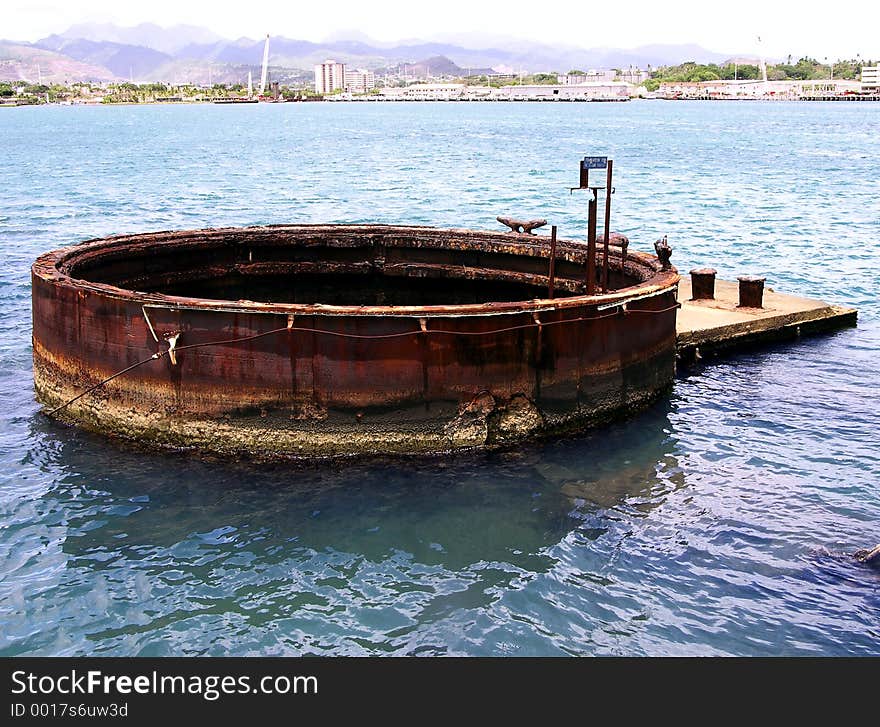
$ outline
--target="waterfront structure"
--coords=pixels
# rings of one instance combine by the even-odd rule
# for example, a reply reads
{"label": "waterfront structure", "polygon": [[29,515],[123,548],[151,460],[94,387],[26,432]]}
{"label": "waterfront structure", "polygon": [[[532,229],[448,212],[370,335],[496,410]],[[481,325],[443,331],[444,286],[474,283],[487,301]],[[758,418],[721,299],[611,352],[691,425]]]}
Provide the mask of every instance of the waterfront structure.
{"label": "waterfront structure", "polygon": [[752,80],[739,81],[731,80],[719,80],[700,82],[682,82],[662,83],[655,96],[667,99],[710,99],[729,100],[733,99],[750,100],[758,99],[771,100],[804,100],[815,99],[856,98],[864,86],[856,81],[836,79],[823,79],[821,80],[796,80],[774,81]]}
{"label": "waterfront structure", "polygon": [[632,87],[627,83],[611,81],[596,83],[586,83],[575,85],[512,85],[499,88],[493,94],[494,100],[554,101],[624,101],[630,98]]}
{"label": "waterfront structure", "polygon": [[387,100],[457,100],[463,98],[468,87],[464,84],[458,83],[417,83],[402,87],[387,87],[380,89],[380,95]]}
{"label": "waterfront structure", "polygon": [[334,60],[327,60],[314,66],[315,82],[315,91],[319,94],[329,94],[338,90],[344,90],[345,86],[345,64],[337,62]]}
{"label": "waterfront structure", "polygon": [[862,90],[866,92],[873,93],[880,92],[880,66],[864,66],[861,70],[861,80]]}
{"label": "waterfront structure", "polygon": [[366,93],[376,87],[375,76],[373,72],[366,69],[358,69],[350,71],[346,69],[344,72],[344,86],[346,91],[352,93]]}
{"label": "waterfront structure", "polygon": [[590,83],[570,86],[558,85],[509,85],[498,88],[451,83],[413,84],[406,87],[388,87],[380,89],[377,99],[386,100],[417,101],[621,101],[630,99],[634,87],[624,82]]}
{"label": "waterfront structure", "polygon": [[[129,235],[69,246],[40,256],[32,270],[34,372],[37,397],[52,416],[156,448],[193,448],[234,456],[281,457],[433,452],[504,445],[526,438],[579,429],[646,406],[672,383],[675,365],[677,273],[654,256],[626,250],[618,235],[607,249],[608,291],[585,294],[586,245],[563,239],[551,247],[546,236],[383,225],[282,225]],[[597,272],[606,258],[599,250]]]}

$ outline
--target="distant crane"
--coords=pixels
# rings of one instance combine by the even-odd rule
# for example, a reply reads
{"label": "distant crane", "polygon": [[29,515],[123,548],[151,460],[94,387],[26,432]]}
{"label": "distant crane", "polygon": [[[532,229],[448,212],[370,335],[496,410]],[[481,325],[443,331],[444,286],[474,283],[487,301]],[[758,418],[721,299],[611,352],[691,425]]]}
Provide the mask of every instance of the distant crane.
{"label": "distant crane", "polygon": [[268,72],[269,44],[269,35],[267,33],[264,47],[261,79],[259,93],[261,97],[264,93],[266,88]]}

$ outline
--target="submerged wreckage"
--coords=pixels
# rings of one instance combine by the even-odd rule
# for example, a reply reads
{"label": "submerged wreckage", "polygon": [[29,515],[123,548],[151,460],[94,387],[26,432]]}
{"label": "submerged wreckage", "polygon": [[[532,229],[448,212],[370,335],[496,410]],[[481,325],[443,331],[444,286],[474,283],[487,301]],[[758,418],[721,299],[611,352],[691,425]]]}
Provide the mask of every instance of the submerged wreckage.
{"label": "submerged wreckage", "polygon": [[592,261],[584,243],[527,234],[377,225],[285,225],[142,234],[94,240],[41,255],[32,268],[34,371],[37,396],[49,414],[94,430],[160,446],[266,458],[382,453],[423,453],[506,444],[523,438],[582,428],[646,404],[671,383],[674,372],[678,273],[655,256],[627,251],[624,236],[597,237]]}

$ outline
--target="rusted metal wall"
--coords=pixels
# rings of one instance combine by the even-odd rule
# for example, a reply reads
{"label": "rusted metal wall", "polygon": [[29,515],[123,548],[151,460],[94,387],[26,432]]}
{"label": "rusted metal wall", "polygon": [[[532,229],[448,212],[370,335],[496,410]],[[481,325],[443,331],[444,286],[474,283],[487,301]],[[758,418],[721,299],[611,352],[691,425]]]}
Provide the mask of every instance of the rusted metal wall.
{"label": "rusted metal wall", "polygon": [[[252,249],[275,250],[270,266],[286,264],[293,275],[306,262],[319,270],[344,264],[346,268],[404,259],[411,275],[460,275],[505,276],[535,282],[546,267],[546,245],[537,239],[499,234],[405,228],[299,227],[139,236],[86,244],[43,255],[33,266],[34,363],[37,395],[50,409],[121,370],[168,349],[167,337],[179,334],[174,364],[168,355],[141,365],[58,412],[58,416],[145,442],[269,456],[342,454],[347,452],[432,451],[465,446],[481,446],[583,425],[622,409],[639,406],[668,385],[674,372],[676,272],[661,272],[653,257],[630,254],[627,264],[630,275],[645,278],[627,288],[603,295],[452,306],[417,307],[293,305],[205,301],[121,289],[109,283],[170,282],[175,273],[170,248],[198,258],[198,242],[227,254],[211,254],[215,274],[232,266],[254,266]],[[585,255],[578,244],[561,246],[563,286],[576,291]],[[358,253],[340,261],[346,248],[370,249],[368,262]],[[463,252],[474,265],[466,269],[454,252]],[[613,261],[623,282],[621,260]]]}

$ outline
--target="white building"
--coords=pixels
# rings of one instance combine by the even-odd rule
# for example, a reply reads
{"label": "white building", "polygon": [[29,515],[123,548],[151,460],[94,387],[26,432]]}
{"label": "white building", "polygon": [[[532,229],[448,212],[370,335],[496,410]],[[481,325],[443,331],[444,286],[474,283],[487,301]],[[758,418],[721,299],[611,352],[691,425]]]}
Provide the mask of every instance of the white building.
{"label": "white building", "polygon": [[463,84],[449,83],[415,84],[405,87],[385,87],[380,90],[375,100],[422,101],[624,101],[630,98],[632,86],[622,82],[613,81],[609,82],[575,85],[512,85],[496,88],[485,86],[467,86]]}
{"label": "white building", "polygon": [[376,86],[374,73],[365,69],[358,69],[351,71],[345,70],[345,90],[351,93],[366,93]]}
{"label": "white building", "polygon": [[557,85],[516,85],[504,86],[495,90],[492,95],[493,100],[558,101],[624,101],[630,98],[630,84],[615,81]]}
{"label": "white building", "polygon": [[390,100],[453,100],[461,98],[466,88],[465,84],[445,83],[417,83],[404,87],[384,87],[381,91],[382,96]]}
{"label": "white building", "polygon": [[862,90],[875,92],[880,90],[880,66],[863,66],[861,70],[861,78]]}
{"label": "white building", "polygon": [[642,85],[650,76],[649,72],[635,68],[630,68],[628,69],[622,69],[617,75],[617,80],[623,81],[635,85]]}
{"label": "white building", "polygon": [[556,76],[558,85],[581,85],[611,81],[615,80],[616,75],[616,71],[612,70],[590,70],[584,73],[570,73]]}
{"label": "white building", "polygon": [[733,99],[737,98],[777,100],[790,100],[836,98],[844,98],[858,93],[864,86],[855,81],[839,79],[816,79],[810,80],[763,81],[759,80],[736,81],[732,80],[719,80],[700,82],[682,82],[662,83],[656,95],[662,98],[675,99]]}
{"label": "white building", "polygon": [[315,77],[315,91],[319,94],[329,94],[336,90],[341,90],[345,88],[345,64],[339,63],[333,60],[328,60],[323,63],[315,65],[314,69]]}

